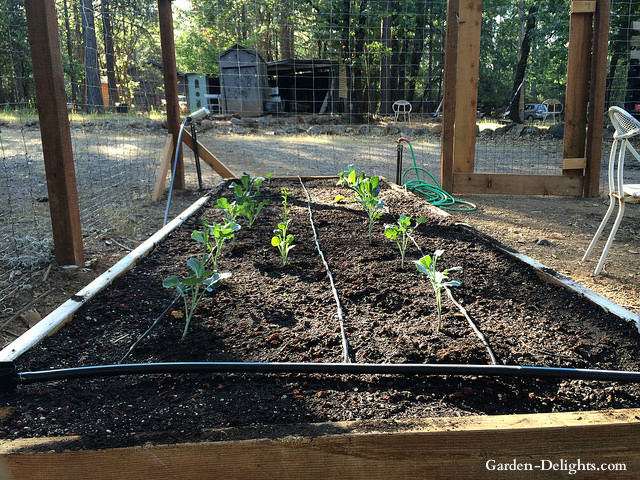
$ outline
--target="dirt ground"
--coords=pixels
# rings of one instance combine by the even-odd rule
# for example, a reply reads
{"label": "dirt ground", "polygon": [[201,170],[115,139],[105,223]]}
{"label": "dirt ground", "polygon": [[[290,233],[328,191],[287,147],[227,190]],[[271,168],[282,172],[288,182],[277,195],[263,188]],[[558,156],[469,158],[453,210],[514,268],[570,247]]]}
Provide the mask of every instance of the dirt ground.
{"label": "dirt ground", "polygon": [[[629,205],[608,256],[605,271],[594,278],[593,271],[604,242],[602,238],[592,257],[582,265],[580,261],[608,205],[607,198],[583,199],[548,197],[468,196],[462,198],[475,203],[479,209],[470,213],[455,213],[459,221],[473,225],[513,248],[541,262],[632,311],[640,310],[640,287],[637,280],[640,267],[640,211],[638,205]],[[124,221],[117,228],[85,238],[87,263],[85,269],[65,270],[57,266],[31,273],[25,281],[28,286],[9,311],[3,313],[0,319],[0,345],[10,342],[37,320],[42,318],[129,252],[161,226],[166,204],[163,200],[153,203],[145,201],[135,205],[135,216],[140,221]],[[203,143],[232,169],[240,174],[252,162],[257,162],[277,175],[285,171],[290,173],[335,174],[337,170],[366,157],[369,169],[379,169],[376,173],[388,176],[395,159],[392,139],[374,139],[370,140],[321,137],[314,139],[308,136],[279,137],[262,135],[229,135],[215,138],[204,136]],[[195,189],[195,175],[192,159],[186,162],[188,190],[177,194],[172,203],[171,216],[176,215],[201,195]],[[437,155],[430,155],[439,147],[429,139],[415,146],[419,156],[437,159]],[[215,185],[221,179],[204,166],[205,185]],[[423,163],[432,171],[438,171],[431,159]],[[355,148],[363,142],[367,144],[366,150]],[[302,171],[295,170],[300,162]],[[354,148],[346,148],[351,141]],[[22,309],[36,313],[23,313]]]}

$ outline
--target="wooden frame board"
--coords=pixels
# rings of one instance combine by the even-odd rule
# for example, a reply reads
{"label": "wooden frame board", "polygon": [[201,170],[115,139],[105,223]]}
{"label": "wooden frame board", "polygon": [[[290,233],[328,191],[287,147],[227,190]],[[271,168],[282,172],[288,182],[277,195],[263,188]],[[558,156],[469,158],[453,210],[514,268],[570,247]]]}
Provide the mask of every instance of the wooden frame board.
{"label": "wooden frame board", "polygon": [[454,191],[458,194],[498,194],[521,195],[547,195],[570,196],[582,196],[584,177],[580,175],[524,175],[502,174],[460,173],[454,173]]}
{"label": "wooden frame board", "polygon": [[[280,479],[321,478],[369,479],[382,478],[558,478],[559,470],[577,462],[593,464],[596,471],[579,471],[580,479],[623,478],[636,478],[640,467],[640,409],[610,411],[440,418],[410,420],[368,421],[281,426],[275,438],[266,431],[248,433],[259,437],[241,440],[118,448],[101,450],[28,453],[34,448],[52,450],[71,439],[63,438],[5,441],[0,442],[0,469],[3,463],[10,479],[31,480],[49,478],[108,479],[219,479],[276,478]],[[242,429],[227,429],[209,433],[222,438],[243,435]],[[521,471],[495,471],[496,465],[521,465]],[[601,464],[616,465],[626,470],[602,473]]]}

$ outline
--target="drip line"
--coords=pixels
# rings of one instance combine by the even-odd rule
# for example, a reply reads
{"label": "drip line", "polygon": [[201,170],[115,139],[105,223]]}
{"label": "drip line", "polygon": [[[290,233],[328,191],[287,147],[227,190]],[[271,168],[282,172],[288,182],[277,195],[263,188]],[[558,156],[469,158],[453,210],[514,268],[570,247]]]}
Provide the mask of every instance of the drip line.
{"label": "drip line", "polygon": [[342,307],[340,302],[331,271],[326,260],[319,244],[317,233],[313,219],[313,215],[311,205],[311,200],[310,195],[301,178],[297,177],[306,195],[310,221],[314,236],[315,243],[319,254],[325,267],[326,271],[328,275],[332,291],[337,307],[337,313],[340,327],[343,352],[343,359],[345,363],[350,363],[350,359],[349,346],[344,327],[344,319]]}
{"label": "drip line", "polygon": [[214,373],[221,374],[244,373],[277,374],[283,373],[373,375],[377,374],[404,375],[436,375],[477,376],[555,378],[640,383],[640,372],[612,370],[581,369],[554,367],[504,365],[427,364],[320,363],[246,362],[181,362],[122,364],[66,368],[43,371],[23,372],[16,372],[12,362],[1,362],[0,367],[0,389],[7,389],[16,385],[70,379],[126,375],[196,373]]}

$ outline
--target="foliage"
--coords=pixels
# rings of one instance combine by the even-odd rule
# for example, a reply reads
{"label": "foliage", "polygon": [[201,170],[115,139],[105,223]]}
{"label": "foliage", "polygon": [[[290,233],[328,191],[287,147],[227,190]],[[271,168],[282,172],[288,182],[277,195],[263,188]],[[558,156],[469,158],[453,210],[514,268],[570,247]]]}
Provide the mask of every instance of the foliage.
{"label": "foliage", "polygon": [[216,285],[223,279],[231,277],[231,273],[224,273],[220,274],[211,270],[206,269],[207,257],[200,260],[196,258],[191,258],[187,261],[190,271],[190,275],[181,279],[175,275],[168,276],[163,281],[163,287],[168,288],[175,288],[179,295],[183,298],[185,314],[185,326],[181,339],[185,340],[192,317],[201,299],[206,292],[211,292]]}
{"label": "foliage", "polygon": [[240,230],[241,226],[234,222],[228,222],[224,224],[220,224],[216,223],[210,224],[203,222],[203,230],[194,231],[191,236],[192,239],[200,243],[204,244],[208,254],[207,260],[211,258],[213,265],[213,271],[217,271],[217,264],[223,245],[226,241],[234,238],[236,232]]}
{"label": "foliage", "polygon": [[289,217],[290,210],[288,207],[288,196],[290,193],[289,189],[283,188],[281,192],[283,200],[282,202],[283,206],[283,216],[282,221],[278,224],[278,228],[273,231],[274,235],[271,240],[271,244],[278,249],[281,255],[283,263],[283,266],[289,264],[288,256],[289,252],[295,245],[293,245],[294,236],[288,233],[288,228],[291,221]]}
{"label": "foliage", "polygon": [[259,195],[262,186],[265,181],[264,177],[252,177],[247,173],[243,173],[240,179],[240,183],[233,182],[230,186],[234,193],[234,196],[238,205],[238,214],[247,218],[248,224],[248,228],[252,228],[254,223],[264,206],[271,202],[267,200],[258,201],[256,197]]}
{"label": "foliage", "polygon": [[235,222],[240,214],[241,207],[235,201],[229,202],[226,197],[222,197],[217,199],[216,208],[222,209],[224,213],[225,219],[228,222]]}
{"label": "foliage", "polygon": [[[369,243],[372,244],[372,231],[374,222],[382,216],[382,211],[385,205],[383,201],[377,197],[380,191],[379,180],[379,176],[374,176],[370,178],[366,177],[363,171],[359,175],[351,164],[348,171],[340,172],[338,185],[343,186],[350,189],[354,194],[353,200],[360,204],[367,214],[369,219],[368,230]],[[334,201],[339,201],[344,196],[338,196]]]}
{"label": "foliage", "polygon": [[401,268],[404,268],[405,254],[408,240],[412,232],[422,223],[426,221],[426,217],[421,217],[417,219],[415,224],[411,226],[411,216],[400,215],[397,220],[397,224],[385,224],[385,233],[386,237],[396,242],[401,254]]}
{"label": "foliage", "polygon": [[438,323],[437,330],[441,332],[442,324],[442,316],[441,311],[442,307],[441,298],[443,288],[452,286],[455,287],[462,285],[460,281],[456,279],[452,280],[447,280],[450,272],[462,270],[462,267],[454,267],[441,271],[437,270],[436,265],[438,260],[444,252],[444,250],[435,250],[433,257],[426,255],[415,262],[418,271],[427,275],[435,293],[438,316]]}

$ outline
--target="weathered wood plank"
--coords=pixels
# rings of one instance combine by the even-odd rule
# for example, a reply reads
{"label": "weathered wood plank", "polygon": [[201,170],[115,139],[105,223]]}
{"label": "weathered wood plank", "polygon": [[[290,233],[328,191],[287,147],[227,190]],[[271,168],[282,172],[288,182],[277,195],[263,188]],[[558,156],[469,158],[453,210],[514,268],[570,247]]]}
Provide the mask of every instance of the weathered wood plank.
{"label": "weathered wood plank", "polygon": [[163,191],[168,172],[171,164],[171,160],[172,152],[174,152],[173,143],[173,135],[168,133],[160,159],[160,162],[156,171],[156,177],[151,199],[153,201],[157,201],[160,197]]}
{"label": "weathered wood plank", "polygon": [[45,168],[55,254],[58,264],[84,266],[84,252],[73,154],[66,100],[65,85],[59,41],[55,3],[47,0],[30,0],[25,2],[25,7],[33,69],[36,98],[38,110]]}
{"label": "weathered wood plank", "polygon": [[573,13],[592,13],[596,11],[596,0],[572,0],[570,12]]}
{"label": "weathered wood plank", "polygon": [[458,22],[459,0],[448,0],[447,7],[447,14],[444,67],[442,124],[441,141],[441,185],[447,191],[451,191],[453,187],[454,156],[454,134],[456,103],[456,81],[458,34]]}
{"label": "weathered wood plank", "polygon": [[[512,463],[514,458],[519,462],[541,465],[543,461],[575,463],[579,457],[582,462],[592,462],[599,468],[603,462],[624,464],[626,471],[615,473],[615,478],[634,478],[640,468],[640,409],[588,412],[423,419],[408,425],[400,421],[381,431],[361,433],[369,422],[345,422],[336,425],[346,434],[318,436],[298,436],[295,431],[309,431],[291,425],[291,435],[272,440],[264,439],[110,449],[95,451],[24,453],[13,453],[5,447],[1,458],[6,464],[10,477],[23,480],[53,478],[96,479],[157,479],[272,478],[287,479],[314,478],[514,478],[514,472],[496,472],[487,469],[487,461],[492,460],[496,463]],[[558,470],[535,468],[535,478],[557,478]],[[603,471],[580,471],[580,478],[603,478]],[[524,471],[528,479],[533,471]]]}
{"label": "weathered wood plank", "polygon": [[562,167],[563,171],[569,169],[582,169],[586,168],[587,163],[587,159],[583,157],[584,158],[564,158],[562,161]]}
{"label": "weathered wood plank", "polygon": [[488,194],[539,195],[580,196],[582,192],[583,176],[522,175],[500,174],[478,174],[454,173],[454,193],[459,194]]}
{"label": "weathered wood plank", "polygon": [[[205,147],[198,141],[198,151],[200,158],[224,179],[237,178],[237,176],[223,163],[219,160]],[[192,136],[185,129],[182,136],[182,142],[188,147],[193,150],[194,144]]]}
{"label": "weathered wood plank", "polygon": [[[592,14],[588,13],[571,13],[570,18],[570,23],[565,107],[565,119],[563,149],[563,158],[578,158],[585,157],[585,150],[587,115],[587,105],[589,94],[589,82],[591,70],[591,58]],[[563,170],[564,175],[582,175],[583,171],[571,170]]]}
{"label": "weathered wood plank", "polygon": [[594,27],[589,104],[587,146],[586,150],[587,164],[585,172],[586,177],[583,194],[587,197],[597,197],[599,193],[602,146],[602,138],[605,102],[606,79],[611,0],[598,0],[594,20]]}
{"label": "weathered wood plank", "polygon": [[454,150],[454,172],[473,172],[475,152],[477,97],[479,70],[479,58],[482,12],[482,0],[464,0],[459,6],[457,61],[456,70],[456,87]]}
{"label": "weathered wood plank", "polygon": [[[174,33],[171,0],[158,0],[158,12],[163,68],[163,74],[167,115],[167,126],[168,132],[172,134],[174,139],[173,146],[177,148],[180,125],[180,113],[178,95],[177,72],[175,52]],[[182,154],[180,151],[177,159],[176,176],[173,187],[177,190],[181,190],[185,188],[184,164]],[[175,150],[173,150],[171,159],[175,158]]]}

